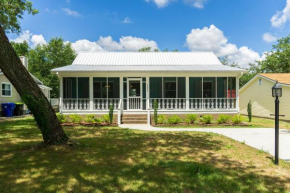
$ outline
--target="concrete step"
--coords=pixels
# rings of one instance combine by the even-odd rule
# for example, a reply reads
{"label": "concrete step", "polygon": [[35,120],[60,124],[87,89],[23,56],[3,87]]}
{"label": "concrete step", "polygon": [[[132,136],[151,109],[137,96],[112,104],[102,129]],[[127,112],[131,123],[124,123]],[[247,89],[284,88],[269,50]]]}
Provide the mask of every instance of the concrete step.
{"label": "concrete step", "polygon": [[122,120],[145,120],[146,122],[147,118],[147,117],[142,118],[138,117],[123,117]]}
{"label": "concrete step", "polygon": [[122,121],[122,124],[147,124],[147,121],[139,121],[136,120],[132,121]]}

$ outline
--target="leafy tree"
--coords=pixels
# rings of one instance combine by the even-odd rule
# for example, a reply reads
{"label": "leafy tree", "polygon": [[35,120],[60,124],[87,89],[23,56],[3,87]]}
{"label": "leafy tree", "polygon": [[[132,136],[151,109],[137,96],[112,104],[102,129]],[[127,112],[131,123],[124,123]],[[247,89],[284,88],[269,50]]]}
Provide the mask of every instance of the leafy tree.
{"label": "leafy tree", "polygon": [[28,55],[30,48],[27,41],[22,42],[24,43],[19,43],[11,42],[11,44],[18,56],[24,56],[28,57]]}
{"label": "leafy tree", "polygon": [[151,51],[151,47],[144,47],[140,49],[139,48],[139,52],[150,52]]}
{"label": "leafy tree", "polygon": [[58,76],[49,72],[54,68],[61,67],[72,63],[76,56],[75,52],[72,48],[70,43],[65,44],[62,38],[52,38],[47,45],[38,46],[30,50],[29,55],[29,71],[39,79],[47,86],[52,87],[51,96],[53,98],[59,98],[59,81]]}
{"label": "leafy tree", "polygon": [[222,58],[219,58],[222,64],[228,66],[240,68],[240,67],[237,63],[233,62],[231,64],[229,61],[228,56],[226,56]]}
{"label": "leafy tree", "polygon": [[31,76],[20,60],[20,59],[9,41],[5,33],[18,33],[21,31],[19,21],[26,10],[30,14],[36,14],[38,11],[32,7],[32,3],[27,0],[1,0],[0,5],[0,69],[13,85],[33,115],[43,136],[44,143],[49,145],[66,143],[69,138],[65,133],[51,105],[41,90]]}

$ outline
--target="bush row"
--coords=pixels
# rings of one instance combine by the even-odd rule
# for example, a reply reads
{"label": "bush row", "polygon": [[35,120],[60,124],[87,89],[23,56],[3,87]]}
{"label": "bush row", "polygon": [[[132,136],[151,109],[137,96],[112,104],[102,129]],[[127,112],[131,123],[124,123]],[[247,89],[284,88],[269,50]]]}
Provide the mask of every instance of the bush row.
{"label": "bush row", "polygon": [[[66,115],[61,114],[57,114],[57,116],[58,120],[62,123],[79,123],[83,122],[97,124],[106,123],[110,123],[110,115],[108,114],[104,115],[100,117],[95,117],[95,115],[87,115],[84,117],[76,114]],[[111,118],[114,119],[114,118],[115,117]]]}
{"label": "bush row", "polygon": [[[202,116],[198,118],[197,114],[188,114],[185,119],[183,119],[177,115],[173,115],[173,116],[167,118],[167,116],[165,115],[158,115],[157,118],[157,123],[160,124],[177,124],[185,122],[185,123],[190,124],[200,124],[198,123],[206,124],[210,124],[214,123],[214,119],[212,115],[202,115]],[[220,114],[216,120],[216,123],[219,124],[225,124],[227,123],[238,124],[242,123],[243,119],[244,118],[240,115],[239,114],[232,116],[221,114]]]}

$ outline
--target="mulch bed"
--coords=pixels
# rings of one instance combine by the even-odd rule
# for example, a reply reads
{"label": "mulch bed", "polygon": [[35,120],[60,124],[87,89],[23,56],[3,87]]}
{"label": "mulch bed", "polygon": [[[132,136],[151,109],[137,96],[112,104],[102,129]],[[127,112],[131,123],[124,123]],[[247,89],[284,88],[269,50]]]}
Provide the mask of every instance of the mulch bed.
{"label": "mulch bed", "polygon": [[222,124],[213,123],[211,124],[200,124],[202,123],[196,124],[190,124],[184,123],[180,123],[178,124],[160,124],[154,125],[156,124],[151,124],[152,126],[157,127],[176,126],[195,126],[206,127],[225,126],[225,127],[228,126],[238,126],[245,127],[250,125],[246,123],[234,124],[228,124],[230,123]]}
{"label": "mulch bed", "polygon": [[94,127],[99,126],[97,127],[103,126],[107,126],[116,127],[119,125],[115,123],[112,124],[108,123],[98,123],[100,124],[94,123],[90,123],[82,122],[80,123],[63,123],[60,125],[65,126],[81,126]]}

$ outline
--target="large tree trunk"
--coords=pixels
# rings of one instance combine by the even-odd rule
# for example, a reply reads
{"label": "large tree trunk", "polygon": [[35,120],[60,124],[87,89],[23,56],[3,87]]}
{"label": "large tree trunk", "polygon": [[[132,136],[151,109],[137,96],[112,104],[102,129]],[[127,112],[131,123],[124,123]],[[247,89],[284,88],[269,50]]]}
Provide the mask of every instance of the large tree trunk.
{"label": "large tree trunk", "polygon": [[44,143],[49,145],[66,143],[68,140],[68,138],[61,126],[52,107],[47,99],[41,90],[22,63],[11,45],[2,27],[0,25],[0,68],[4,74],[9,80],[15,88],[33,115],[40,129],[43,136]]}

